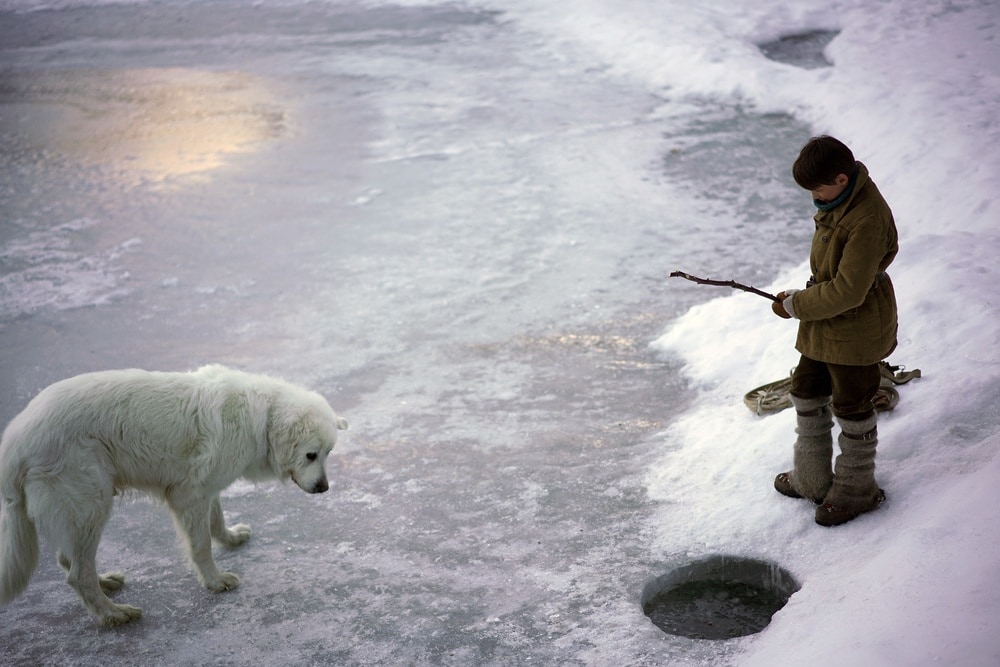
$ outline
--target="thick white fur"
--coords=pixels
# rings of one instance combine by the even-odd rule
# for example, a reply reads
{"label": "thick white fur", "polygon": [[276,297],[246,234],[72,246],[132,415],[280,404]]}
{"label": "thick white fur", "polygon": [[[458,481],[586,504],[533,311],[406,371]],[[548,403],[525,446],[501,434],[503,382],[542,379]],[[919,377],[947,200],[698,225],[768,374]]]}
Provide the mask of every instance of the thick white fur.
{"label": "thick white fur", "polygon": [[108,371],[81,375],[53,384],[41,392],[5,429],[0,447],[0,603],[7,603],[23,593],[39,560],[39,531],[58,551],[58,562],[68,572],[67,580],[99,623],[112,627],[140,617],[139,608],[111,603],[106,594],[123,586],[122,574],[97,575],[95,557],[101,532],[112,511],[112,498],[119,490],[136,489],[167,502],[200,580],[208,589],[218,592],[235,588],[240,583],[236,574],[218,571],[211,554],[212,538],[228,548],[245,543],[252,531],[244,524],[226,528],[218,494],[236,480],[291,479],[307,493],[320,493],[329,489],[324,462],[336,442],[337,431],[348,426],[318,394],[282,381],[212,365],[190,373],[162,373],[137,370]]}

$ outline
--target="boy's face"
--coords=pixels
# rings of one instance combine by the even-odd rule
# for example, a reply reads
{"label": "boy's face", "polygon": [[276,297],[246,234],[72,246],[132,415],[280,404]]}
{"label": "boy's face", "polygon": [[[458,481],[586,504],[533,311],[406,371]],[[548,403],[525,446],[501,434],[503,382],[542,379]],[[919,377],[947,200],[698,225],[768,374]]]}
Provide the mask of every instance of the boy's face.
{"label": "boy's face", "polygon": [[819,186],[810,191],[814,199],[823,202],[829,202],[835,200],[845,189],[849,183],[850,179],[846,174],[839,174],[836,178],[833,184]]}

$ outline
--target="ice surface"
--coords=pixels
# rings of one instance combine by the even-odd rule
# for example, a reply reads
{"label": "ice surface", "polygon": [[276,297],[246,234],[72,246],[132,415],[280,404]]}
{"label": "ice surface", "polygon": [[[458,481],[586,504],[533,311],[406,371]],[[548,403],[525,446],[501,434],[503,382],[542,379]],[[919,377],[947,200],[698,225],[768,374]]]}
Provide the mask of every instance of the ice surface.
{"label": "ice surface", "polygon": [[[23,597],[0,611],[0,659],[6,664],[393,664],[784,665],[790,645],[804,664],[995,664],[1000,658],[1000,559],[990,508],[998,470],[997,182],[1000,12],[994,2],[659,2],[620,0],[474,2],[135,2],[0,0],[0,338],[0,417],[5,423],[44,385],[77,372],[128,365],[177,371],[213,361],[282,376],[320,390],[352,424],[329,462],[332,490],[320,498],[279,486],[237,485],[224,496],[228,518],[254,526],[251,542],[216,558],[243,578],[239,590],[216,596],[200,589],[173,535],[166,510],[141,499],[124,498],[101,544],[100,565],[127,572],[120,600],[144,608],[142,622],[108,633],[93,627],[49,554]],[[890,498],[883,510],[833,531],[815,527],[809,507],[774,494],[770,480],[790,462],[791,414],[757,418],[740,402],[744,390],[784,376],[794,362],[793,330],[758,298],[665,279],[675,268],[782,290],[803,281],[810,205],[789,181],[788,165],[803,140],[822,131],[850,142],[894,208],[902,249],[892,272],[901,304],[901,345],[892,360],[924,371],[880,425],[879,477]],[[639,597],[647,582],[683,564],[722,552],[764,559],[786,567],[803,586],[759,635],[718,643],[666,636],[643,615]],[[811,31],[840,31],[824,50],[834,66],[810,69],[767,59],[756,45]]]}

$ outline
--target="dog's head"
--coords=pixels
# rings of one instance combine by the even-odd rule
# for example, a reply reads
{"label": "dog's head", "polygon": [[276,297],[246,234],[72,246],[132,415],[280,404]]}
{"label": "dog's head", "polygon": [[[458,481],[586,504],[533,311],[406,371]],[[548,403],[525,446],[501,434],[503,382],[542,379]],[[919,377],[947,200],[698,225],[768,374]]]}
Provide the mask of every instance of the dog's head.
{"label": "dog's head", "polygon": [[273,456],[282,479],[290,479],[306,493],[323,493],[329,489],[325,466],[326,459],[335,445],[338,431],[348,428],[348,421],[336,415],[323,400],[316,396],[317,401],[312,401],[310,406],[284,404],[273,409],[268,430],[268,437]]}

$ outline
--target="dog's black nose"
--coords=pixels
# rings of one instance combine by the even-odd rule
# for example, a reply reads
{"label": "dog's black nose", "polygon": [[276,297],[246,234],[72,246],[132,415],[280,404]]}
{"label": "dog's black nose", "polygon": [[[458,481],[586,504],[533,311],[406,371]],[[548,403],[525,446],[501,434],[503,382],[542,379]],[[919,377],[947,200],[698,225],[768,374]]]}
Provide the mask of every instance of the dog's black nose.
{"label": "dog's black nose", "polygon": [[311,493],[324,493],[329,489],[329,485],[326,479],[318,480],[311,491]]}

